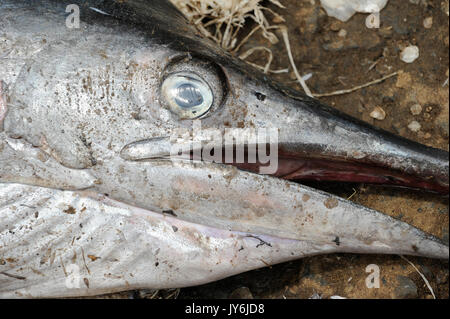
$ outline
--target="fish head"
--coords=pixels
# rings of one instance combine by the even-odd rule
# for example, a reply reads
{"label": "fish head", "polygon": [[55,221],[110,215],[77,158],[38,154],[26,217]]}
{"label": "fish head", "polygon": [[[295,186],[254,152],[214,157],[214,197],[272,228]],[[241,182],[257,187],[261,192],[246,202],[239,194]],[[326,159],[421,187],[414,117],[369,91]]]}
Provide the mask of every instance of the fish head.
{"label": "fish head", "polygon": [[[448,190],[448,153],[422,146],[381,131],[338,112],[309,97],[276,84],[260,73],[196,35],[188,25],[147,24],[123,25],[116,20],[130,22],[105,8],[104,24],[87,20],[80,30],[69,30],[63,25],[57,38],[50,41],[29,59],[8,94],[8,112],[4,121],[4,129],[8,136],[25,140],[61,166],[54,175],[84,171],[89,176],[83,186],[67,184],[66,189],[76,190],[82,188],[97,194],[106,194],[115,200],[161,213],[168,212],[189,222],[248,233],[323,243],[337,242],[336,250],[351,252],[399,252],[436,256],[445,255],[445,248],[433,240],[422,243],[423,233],[407,233],[405,224],[397,223],[398,235],[386,230],[385,224],[396,223],[387,217],[338,198],[280,178],[291,180],[313,179],[370,182],[400,185],[439,191]],[[349,220],[353,217],[360,222],[349,228]],[[50,177],[46,185],[56,188]],[[414,249],[404,243],[417,242]],[[159,11],[150,9],[154,18]],[[141,11],[134,11],[133,20]]]}
{"label": "fish head", "polygon": [[[8,113],[4,121],[5,131],[11,136],[22,137],[33,145],[44,149],[67,167],[81,169],[92,167],[108,152],[112,151],[118,156],[127,144],[139,141],[170,137],[180,130],[192,130],[194,122],[200,121],[203,128],[210,129],[263,127],[268,124],[278,126],[269,114],[279,113],[277,109],[264,111],[263,104],[267,94],[279,96],[278,92],[268,87],[262,93],[258,92],[263,84],[238,71],[236,65],[232,68],[213,60],[213,55],[205,55],[182,48],[176,49],[150,41],[145,36],[125,34],[121,35],[92,27],[81,41],[79,35],[62,27],[61,33],[65,35],[65,41],[54,41],[42,47],[24,66],[20,74],[8,90]],[[239,61],[238,65],[248,70],[247,66]]]}
{"label": "fish head", "polygon": [[[116,26],[86,23],[80,30],[71,30],[61,23],[60,37],[47,42],[27,61],[8,93],[8,113],[4,121],[5,131],[12,136],[22,137],[33,145],[44,149],[66,167],[81,169],[97,166],[107,158],[119,158],[137,161],[165,158],[177,151],[181,143],[190,146],[192,153],[196,150],[202,154],[201,159],[229,164],[258,173],[266,173],[292,180],[331,180],[388,184],[418,188],[444,193],[448,190],[448,153],[420,145],[374,128],[326,106],[311,98],[273,82],[267,77],[198,36],[191,26],[184,24],[169,30],[164,29],[150,32]],[[228,146],[243,150],[243,158],[218,152]],[[193,146],[194,134],[200,132],[207,135],[200,146]],[[51,40],[54,26],[43,27],[43,33]],[[273,156],[269,158],[263,154],[267,148]],[[261,152],[253,149],[256,144],[260,146]],[[211,156],[211,149],[215,150],[215,156]]]}

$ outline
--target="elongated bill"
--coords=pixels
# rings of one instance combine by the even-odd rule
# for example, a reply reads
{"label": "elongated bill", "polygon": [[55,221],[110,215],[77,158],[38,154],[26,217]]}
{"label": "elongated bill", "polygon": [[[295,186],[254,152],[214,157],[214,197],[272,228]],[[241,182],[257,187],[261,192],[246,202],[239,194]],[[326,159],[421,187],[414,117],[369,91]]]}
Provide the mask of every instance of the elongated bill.
{"label": "elongated bill", "polygon": [[335,243],[322,244],[204,226],[128,205],[90,193],[81,193],[15,184],[0,184],[0,254],[2,262],[0,266],[0,298],[86,296],[140,288],[174,288],[196,285],[213,281],[238,273],[301,257],[335,250]]}
{"label": "elongated bill", "polygon": [[[350,221],[345,218],[354,218],[353,213],[363,213],[357,220],[353,219],[354,226],[348,224],[348,231],[335,231],[329,234],[329,227],[322,217],[317,224],[311,220],[309,228],[323,224],[322,234],[310,240],[302,240],[270,235],[271,230],[286,228],[286,224],[277,225],[278,218],[274,217],[266,227],[253,226],[249,219],[243,218],[242,231],[232,230],[221,227],[204,226],[177,218],[172,214],[161,214],[128,205],[91,192],[71,192],[18,184],[0,184],[0,254],[2,261],[0,268],[0,297],[51,297],[95,295],[139,288],[173,288],[202,284],[253,269],[311,255],[341,251],[360,251],[402,253],[413,253],[435,257],[448,258],[448,248],[435,239],[401,222],[395,222],[384,230],[377,230],[369,226],[369,219],[381,228],[391,219],[372,211],[348,207],[347,203],[340,202],[333,208],[333,199],[328,199],[327,209],[331,211],[341,206],[352,209],[347,216],[342,216],[341,226]],[[262,196],[249,199],[249,205],[259,206]],[[308,215],[299,214],[298,219],[307,224]],[[356,239],[350,242],[347,235],[356,230]],[[301,196],[310,196],[312,190],[304,189]],[[366,234],[356,227],[365,224]],[[323,205],[312,196],[308,201]],[[184,185],[194,186],[195,179]],[[331,213],[328,218],[336,223]],[[259,222],[255,215],[254,224]],[[360,240],[367,239],[366,245]],[[411,244],[418,249],[410,248]],[[289,237],[303,237],[298,235]]]}
{"label": "elongated bill", "polygon": [[216,228],[311,242],[324,245],[333,244],[335,251],[346,252],[408,254],[440,258],[448,258],[448,247],[437,239],[426,234],[409,225],[378,212],[326,193],[292,182],[265,175],[261,175],[239,170],[232,166],[210,163],[196,163],[181,161],[160,160],[133,162],[114,160],[104,163],[110,174],[105,174],[100,166],[93,167],[95,174],[106,178],[95,188],[98,193],[105,193],[120,201],[160,212],[169,212],[179,219]]}

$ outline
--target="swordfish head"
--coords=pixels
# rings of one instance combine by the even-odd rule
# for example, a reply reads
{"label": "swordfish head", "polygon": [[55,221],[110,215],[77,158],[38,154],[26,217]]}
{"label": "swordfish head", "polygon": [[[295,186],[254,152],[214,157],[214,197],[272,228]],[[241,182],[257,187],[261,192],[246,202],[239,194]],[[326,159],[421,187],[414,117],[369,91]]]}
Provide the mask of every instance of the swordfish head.
{"label": "swordfish head", "polygon": [[248,270],[305,256],[334,252],[406,254],[448,259],[448,247],[439,240],[411,226],[380,213],[295,182],[308,179],[365,182],[409,187],[440,193],[448,192],[448,153],[406,140],[357,121],[297,92],[281,87],[200,37],[175,8],[165,1],[5,1],[0,1],[0,25],[14,54],[0,62],[0,126],[3,130],[0,145],[0,253],[17,262],[1,267],[0,296],[64,296],[89,295],[135,288],[169,288],[205,283]]}

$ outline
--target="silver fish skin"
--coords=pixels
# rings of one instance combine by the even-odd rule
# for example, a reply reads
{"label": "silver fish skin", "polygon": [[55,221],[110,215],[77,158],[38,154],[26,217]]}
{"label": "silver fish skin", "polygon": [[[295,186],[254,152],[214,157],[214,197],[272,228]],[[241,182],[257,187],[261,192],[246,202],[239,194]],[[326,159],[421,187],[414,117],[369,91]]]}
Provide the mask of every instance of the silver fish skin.
{"label": "silver fish skin", "polygon": [[[56,1],[44,0],[24,1],[0,0],[0,259],[7,261],[0,265],[0,297],[53,297],[93,295],[140,288],[178,288],[206,283],[249,270],[303,257],[333,252],[403,254],[448,259],[449,249],[441,240],[379,212],[286,179],[303,179],[305,162],[318,169],[329,168],[378,183],[419,188],[443,193],[448,187],[448,153],[405,140],[350,118],[298,93],[279,86],[200,37],[175,8],[165,1]],[[253,173],[259,166],[231,165],[169,158],[171,137],[181,129],[193,134],[193,124],[200,122],[202,129],[217,129],[224,134],[227,128],[277,129],[281,168],[271,175]],[[213,97],[209,111],[196,120],[185,118],[169,106],[162,92],[163,83],[174,74],[181,74],[207,83]],[[80,10],[80,28],[68,28],[66,6],[76,4]]]}

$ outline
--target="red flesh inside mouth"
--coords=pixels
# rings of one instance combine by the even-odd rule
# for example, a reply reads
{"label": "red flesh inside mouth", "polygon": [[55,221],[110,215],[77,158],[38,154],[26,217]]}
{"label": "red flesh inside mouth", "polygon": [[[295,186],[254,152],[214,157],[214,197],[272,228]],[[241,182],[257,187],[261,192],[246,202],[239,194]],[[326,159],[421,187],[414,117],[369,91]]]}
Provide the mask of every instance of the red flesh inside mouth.
{"label": "red flesh inside mouth", "polygon": [[[384,167],[357,162],[345,161],[341,159],[325,158],[310,158],[302,156],[297,156],[279,151],[278,160],[278,170],[272,175],[283,179],[297,181],[330,181],[375,184],[408,188],[427,191],[445,195],[449,193],[449,186],[438,182],[434,177],[426,178],[416,176]],[[260,167],[269,165],[270,164],[252,163],[245,162],[241,163],[234,162],[229,164],[240,169],[256,173],[260,173]],[[245,159],[248,159],[247,148],[245,151]]]}
{"label": "red flesh inside mouth", "polygon": [[[366,163],[347,161],[337,158],[310,157],[282,152],[279,148],[278,155],[278,163],[277,170],[271,175],[283,179],[295,181],[320,181],[359,183],[364,183],[423,190],[444,195],[447,195],[449,191],[449,184],[440,183],[436,177],[426,178],[410,174],[378,165],[373,165]],[[223,157],[221,163],[229,164],[243,170],[260,174],[260,168],[271,164],[263,164],[259,162],[253,163],[248,163],[248,149],[246,145],[244,148],[244,162],[236,162],[236,148],[233,147],[234,159],[232,163],[225,161],[225,157]],[[190,160],[194,159],[192,151]],[[222,154],[225,154],[225,149],[222,149]],[[267,145],[267,153],[268,155],[269,145]]]}
{"label": "red flesh inside mouth", "polygon": [[[415,189],[420,189],[441,194],[448,194],[448,186],[441,185],[432,180],[427,181],[411,175],[404,174],[381,167],[369,166],[357,163],[319,159],[312,159],[300,158],[296,159],[279,157],[278,162],[278,170],[273,175],[280,178],[297,181],[333,181],[376,184],[403,187]],[[261,164],[237,163],[232,164],[240,169],[258,173]]]}

